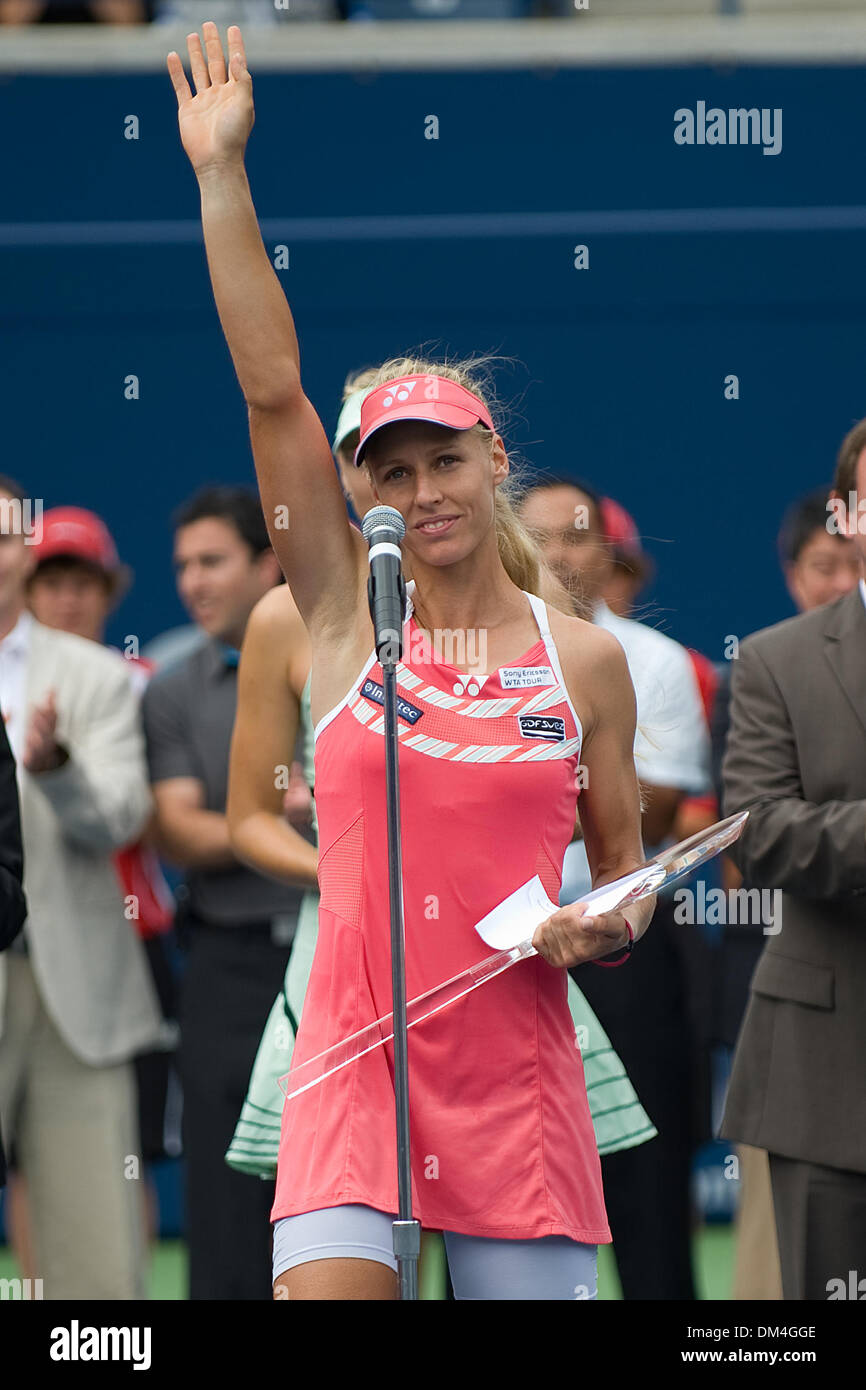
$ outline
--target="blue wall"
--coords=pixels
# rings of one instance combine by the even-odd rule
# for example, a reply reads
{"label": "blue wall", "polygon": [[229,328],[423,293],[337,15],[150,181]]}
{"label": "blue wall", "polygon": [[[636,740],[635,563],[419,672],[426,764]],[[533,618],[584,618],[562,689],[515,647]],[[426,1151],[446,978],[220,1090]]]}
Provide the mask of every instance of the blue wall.
{"label": "blue wall", "polygon": [[[719,659],[725,634],[744,634],[792,612],[777,571],[773,537],[788,499],[830,478],[840,436],[866,411],[864,230],[656,232],[639,216],[619,232],[579,221],[532,236],[395,237],[391,223],[339,239],[342,218],[365,215],[853,206],[861,200],[864,73],[854,68],[394,74],[256,76],[257,118],[247,161],[259,215],[270,220],[324,216],[336,240],[288,234],[292,264],[282,277],[296,313],[306,386],[330,433],[344,372],[427,340],[457,352],[492,349],[519,359],[500,385],[517,409],[506,439],[538,466],[581,473],[631,508],[660,568],[650,599],[660,625]],[[110,634],[138,633],[142,641],[183,618],[171,578],[169,513],[194,487],[211,480],[253,480],[245,413],[213,307],[201,243],[181,226],[156,242],[146,227],[122,245],[100,223],[196,219],[198,193],[177,136],[174,98],[166,75],[25,76],[0,82],[0,119],[4,130],[2,283],[4,468],[49,505],[74,502],[101,511],[138,578]],[[773,158],[756,147],[680,147],[673,142],[674,110],[700,101],[720,105],[783,108],[783,150]],[[77,244],[19,245],[12,222],[86,223]],[[591,270],[573,269],[572,246],[589,243]],[[141,400],[123,400],[125,374],[141,378]],[[725,374],[739,375],[740,400],[723,399]],[[423,139],[424,117],[439,115],[440,140]],[[124,116],[139,116],[140,139],[123,139]]]}

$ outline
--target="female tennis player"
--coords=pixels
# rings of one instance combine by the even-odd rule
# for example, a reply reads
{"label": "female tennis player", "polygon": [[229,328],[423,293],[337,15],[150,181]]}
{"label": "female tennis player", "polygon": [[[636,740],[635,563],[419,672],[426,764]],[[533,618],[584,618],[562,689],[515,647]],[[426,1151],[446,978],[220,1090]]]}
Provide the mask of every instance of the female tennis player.
{"label": "female tennis player", "polygon": [[[581,821],[596,886],[641,864],[640,801],[633,756],[635,701],[622,648],[610,634],[555,610],[538,597],[540,558],[507,499],[509,458],[479,381],[461,365],[392,358],[363,402],[356,464],[366,466],[375,498],[402,513],[412,571],[399,682],[405,717],[400,732],[407,997],[431,988],[487,955],[473,924],[535,873],[555,899],[581,782]],[[199,180],[205,240],[216,303],[249,412],[252,447],[266,516],[274,520],[271,537],[310,635],[320,884],[319,936],[292,1065],[298,1065],[391,1010],[381,681],[366,598],[367,546],[348,522],[324,430],[301,385],[299,352],[292,316],[261,239],[242,159],[253,120],[252,86],[238,27],[228,28],[228,70],[215,24],[187,39],[195,97],[175,52],[167,60],[178,100],[181,139]],[[653,905],[650,899],[621,914],[590,917],[579,904],[558,910],[534,930],[538,953],[411,1031],[409,1045],[414,1208],[424,1227],[443,1230],[456,1297],[462,1299],[569,1299],[594,1296],[596,1244],[610,1241],[583,1069],[566,1000],[566,968],[629,947],[648,927]],[[275,1297],[294,1299],[389,1299],[397,1295],[390,1225],[396,1205],[393,1056],[381,1047],[285,1105],[274,1209]],[[471,674],[442,651],[455,632],[484,638],[486,675]],[[290,528],[275,525],[288,506]]]}
{"label": "female tennis player", "polygon": [[[273,773],[290,762],[300,733],[304,777],[311,790],[314,782],[314,738],[310,712],[309,637],[288,586],[283,584],[270,591],[255,607],[247,625],[240,662],[237,711],[232,744],[226,812],[232,844],[238,856],[259,872],[306,887],[283,986],[275,999],[258,1048],[246,1096],[225,1161],[232,1167],[270,1180],[276,1176],[282,1104],[279,1078],[287,1072],[314,955],[318,929],[318,896],[314,849],[286,822],[282,784]],[[584,1060],[587,1091],[599,1155],[611,1154],[647,1141],[657,1133],[639,1102],[623,1066],[584,996],[569,974],[567,983],[569,1008]],[[332,449],[343,489],[357,517],[375,504],[365,469],[354,467],[354,453],[360,441],[360,404],[375,370],[348,376]],[[555,606],[571,607],[568,593],[558,585],[542,595]],[[423,1233],[419,1281],[430,1247],[431,1233]]]}

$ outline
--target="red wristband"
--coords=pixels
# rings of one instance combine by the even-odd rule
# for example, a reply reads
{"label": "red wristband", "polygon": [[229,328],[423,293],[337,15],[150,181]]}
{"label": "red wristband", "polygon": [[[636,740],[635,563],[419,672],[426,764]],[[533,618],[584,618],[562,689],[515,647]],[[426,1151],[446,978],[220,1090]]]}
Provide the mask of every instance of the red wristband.
{"label": "red wristband", "polygon": [[623,949],[623,953],[619,959],[609,961],[605,960],[592,960],[593,964],[607,968],[614,968],[624,964],[628,960],[633,949],[634,941],[634,935],[632,927],[628,921],[624,918],[629,935],[629,940],[627,944]]}

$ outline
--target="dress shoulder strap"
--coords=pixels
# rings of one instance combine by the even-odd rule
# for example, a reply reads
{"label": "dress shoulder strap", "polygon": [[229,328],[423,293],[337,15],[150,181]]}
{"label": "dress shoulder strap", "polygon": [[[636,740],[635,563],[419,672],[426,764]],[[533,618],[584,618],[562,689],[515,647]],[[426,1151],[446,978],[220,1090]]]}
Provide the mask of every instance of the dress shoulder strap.
{"label": "dress shoulder strap", "polygon": [[412,617],[414,610],[413,598],[415,587],[415,580],[409,580],[406,584],[406,597],[404,613],[404,625]]}
{"label": "dress shoulder strap", "polygon": [[582,723],[570,695],[561,664],[558,649],[550,628],[547,604],[538,596],[522,590],[528,598],[540,632],[550,664],[558,681],[582,741],[583,737]]}
{"label": "dress shoulder strap", "polygon": [[541,635],[546,641],[552,637],[546,603],[538,596],[527,591],[522,591],[529,601]]}

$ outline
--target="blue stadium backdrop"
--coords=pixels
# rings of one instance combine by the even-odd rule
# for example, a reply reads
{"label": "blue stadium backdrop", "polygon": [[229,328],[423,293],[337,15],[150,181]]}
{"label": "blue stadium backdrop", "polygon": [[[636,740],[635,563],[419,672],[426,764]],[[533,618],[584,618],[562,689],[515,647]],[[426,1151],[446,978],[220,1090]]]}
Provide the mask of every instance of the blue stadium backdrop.
{"label": "blue stadium backdrop", "polygon": [[[840,436],[866,411],[864,207],[860,207],[866,78],[862,67],[735,68],[259,75],[248,167],[268,246],[288,245],[289,268],[280,272],[297,316],[306,388],[331,431],[344,372],[425,341],[458,353],[490,349],[517,359],[500,384],[513,409],[507,440],[535,465],[585,476],[631,508],[659,568],[649,600],[657,624],[720,660],[727,634],[743,635],[792,612],[777,570],[773,539],[786,500],[830,478]],[[171,576],[170,510],[202,482],[253,480],[245,412],[213,306],[199,230],[196,183],[178,142],[174,97],[165,74],[5,77],[0,86],[4,151],[2,188],[3,468],[47,505],[77,503],[103,513],[137,579],[109,634],[147,639],[183,619]],[[766,156],[760,146],[679,146],[673,140],[674,112],[702,100],[720,107],[782,108],[783,150]],[[140,399],[123,397],[128,373],[140,379]],[[589,247],[589,269],[573,267],[577,244]],[[138,116],[139,139],[125,139],[125,117]],[[425,117],[438,116],[439,139],[425,139]],[[728,374],[739,379],[739,400],[724,398]]]}

